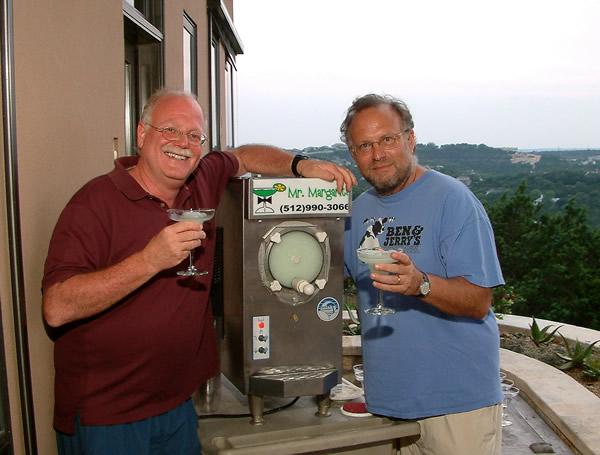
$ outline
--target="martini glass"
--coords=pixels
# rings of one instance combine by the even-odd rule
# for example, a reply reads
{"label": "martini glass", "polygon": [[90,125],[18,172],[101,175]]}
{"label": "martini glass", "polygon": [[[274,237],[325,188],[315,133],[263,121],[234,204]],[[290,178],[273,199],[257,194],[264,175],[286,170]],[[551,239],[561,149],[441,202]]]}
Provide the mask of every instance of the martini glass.
{"label": "martini glass", "polygon": [[[394,263],[397,261],[391,258],[391,253],[399,251],[394,249],[386,249],[379,247],[375,248],[359,248],[357,251],[358,258],[369,266],[371,273],[380,273],[385,274],[389,272],[374,269],[377,264],[390,263]],[[383,291],[378,288],[378,301],[376,306],[365,310],[366,314],[379,315],[388,315],[396,313],[394,309],[384,306],[383,301]]]}
{"label": "martini glass", "polygon": [[501,423],[502,427],[509,426],[514,423],[508,419],[508,406],[512,398],[516,397],[520,391],[516,386],[510,386],[505,388],[503,387],[502,391],[504,396],[502,411],[502,421]]}
{"label": "martini glass", "polygon": [[360,383],[361,387],[363,387],[364,375],[364,371],[363,364],[355,364],[357,365],[353,365],[353,370],[356,381]]}
{"label": "martini glass", "polygon": [[[187,210],[181,209],[168,209],[167,212],[171,220],[178,222],[183,221],[194,222],[201,224],[213,218],[216,209],[191,209]],[[188,277],[193,276],[199,276],[208,274],[208,271],[199,271],[193,264],[193,250],[190,250],[189,255],[189,264],[188,268],[177,272],[177,276],[184,276]]]}

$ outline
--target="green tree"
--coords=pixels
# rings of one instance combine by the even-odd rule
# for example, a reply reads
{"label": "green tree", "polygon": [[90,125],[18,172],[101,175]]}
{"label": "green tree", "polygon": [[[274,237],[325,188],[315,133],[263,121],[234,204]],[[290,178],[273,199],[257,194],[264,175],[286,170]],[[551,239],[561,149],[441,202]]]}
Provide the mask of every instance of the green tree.
{"label": "green tree", "polygon": [[530,256],[531,268],[523,281],[522,289],[524,299],[529,303],[531,309],[540,317],[592,328],[600,328],[600,265],[597,252],[600,246],[598,232],[591,229],[588,224],[585,209],[576,206],[573,201],[569,201],[561,213],[542,215],[536,230],[536,234],[532,239]]}
{"label": "green tree", "polygon": [[[531,240],[535,234],[540,215],[541,207],[534,204],[528,193],[527,185],[521,182],[513,196],[504,193],[499,200],[492,206],[487,208],[489,216],[493,225],[498,253],[507,283],[511,282],[517,283],[526,277],[530,270],[528,258],[530,254]],[[519,307],[515,307],[512,311],[517,311]]]}
{"label": "green tree", "polygon": [[513,313],[558,321],[596,329],[600,329],[600,262],[598,252],[600,245],[600,231],[592,229],[587,222],[585,209],[578,207],[572,199],[557,213],[544,213],[541,206],[534,204],[525,184],[521,184],[512,196],[504,195],[488,210],[495,232],[498,252],[506,282],[514,289],[514,293],[519,296],[512,309]]}

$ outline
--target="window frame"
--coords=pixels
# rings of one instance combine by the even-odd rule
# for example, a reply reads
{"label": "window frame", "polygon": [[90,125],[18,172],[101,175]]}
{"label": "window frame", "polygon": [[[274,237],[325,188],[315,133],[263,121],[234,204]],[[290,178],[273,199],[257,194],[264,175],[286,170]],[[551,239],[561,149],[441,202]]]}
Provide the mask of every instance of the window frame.
{"label": "window frame", "polygon": [[225,66],[225,118],[226,140],[226,146],[233,148],[237,145],[237,129],[236,125],[237,117],[237,101],[236,103],[237,93],[236,87],[237,81],[237,69],[234,61],[230,56],[226,59]]}
{"label": "window frame", "polygon": [[[183,32],[184,40],[183,47],[184,69],[183,67],[184,74],[183,87],[196,95],[198,94],[198,60],[197,56],[198,46],[198,40],[197,25],[188,14],[183,10]],[[186,33],[188,34],[190,39],[189,48],[186,49],[186,43],[185,39]],[[186,87],[186,71],[189,70],[189,87]],[[189,68],[186,68],[186,52],[189,52]]]}
{"label": "window frame", "polygon": [[[235,56],[243,53],[243,46],[223,0],[208,0],[209,22],[208,38],[209,42],[210,102],[211,151],[221,149],[221,138],[222,128],[225,128],[225,135],[224,139],[228,146],[234,146],[236,141],[235,115],[235,79],[235,73],[237,69],[235,65]],[[221,81],[222,74],[227,74],[226,64],[230,64],[229,80]],[[223,105],[225,108],[225,122],[221,125]],[[223,95],[226,99],[229,94],[231,100],[222,100]]]}
{"label": "window frame", "polygon": [[221,117],[220,98],[221,93],[220,86],[220,41],[217,33],[213,32],[210,42],[210,112],[211,150],[221,150],[221,140],[220,136],[221,130],[220,121]]}

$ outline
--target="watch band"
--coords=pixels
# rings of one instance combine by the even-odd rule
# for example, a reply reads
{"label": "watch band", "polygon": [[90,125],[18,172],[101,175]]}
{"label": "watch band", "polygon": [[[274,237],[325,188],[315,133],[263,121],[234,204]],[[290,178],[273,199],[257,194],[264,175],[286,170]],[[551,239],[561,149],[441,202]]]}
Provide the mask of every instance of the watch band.
{"label": "watch band", "polygon": [[296,177],[303,177],[298,171],[297,167],[299,162],[303,160],[309,159],[309,157],[304,155],[296,154],[293,159],[291,165],[291,170],[292,174]]}

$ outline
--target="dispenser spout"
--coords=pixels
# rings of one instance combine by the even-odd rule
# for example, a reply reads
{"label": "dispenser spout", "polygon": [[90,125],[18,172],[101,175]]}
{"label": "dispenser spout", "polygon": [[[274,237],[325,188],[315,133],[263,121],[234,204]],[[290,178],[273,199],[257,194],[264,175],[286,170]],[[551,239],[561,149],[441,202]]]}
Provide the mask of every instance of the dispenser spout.
{"label": "dispenser spout", "polygon": [[292,279],[292,285],[293,289],[297,291],[299,293],[307,295],[313,295],[315,291],[315,286],[310,283],[306,280],[297,278]]}

